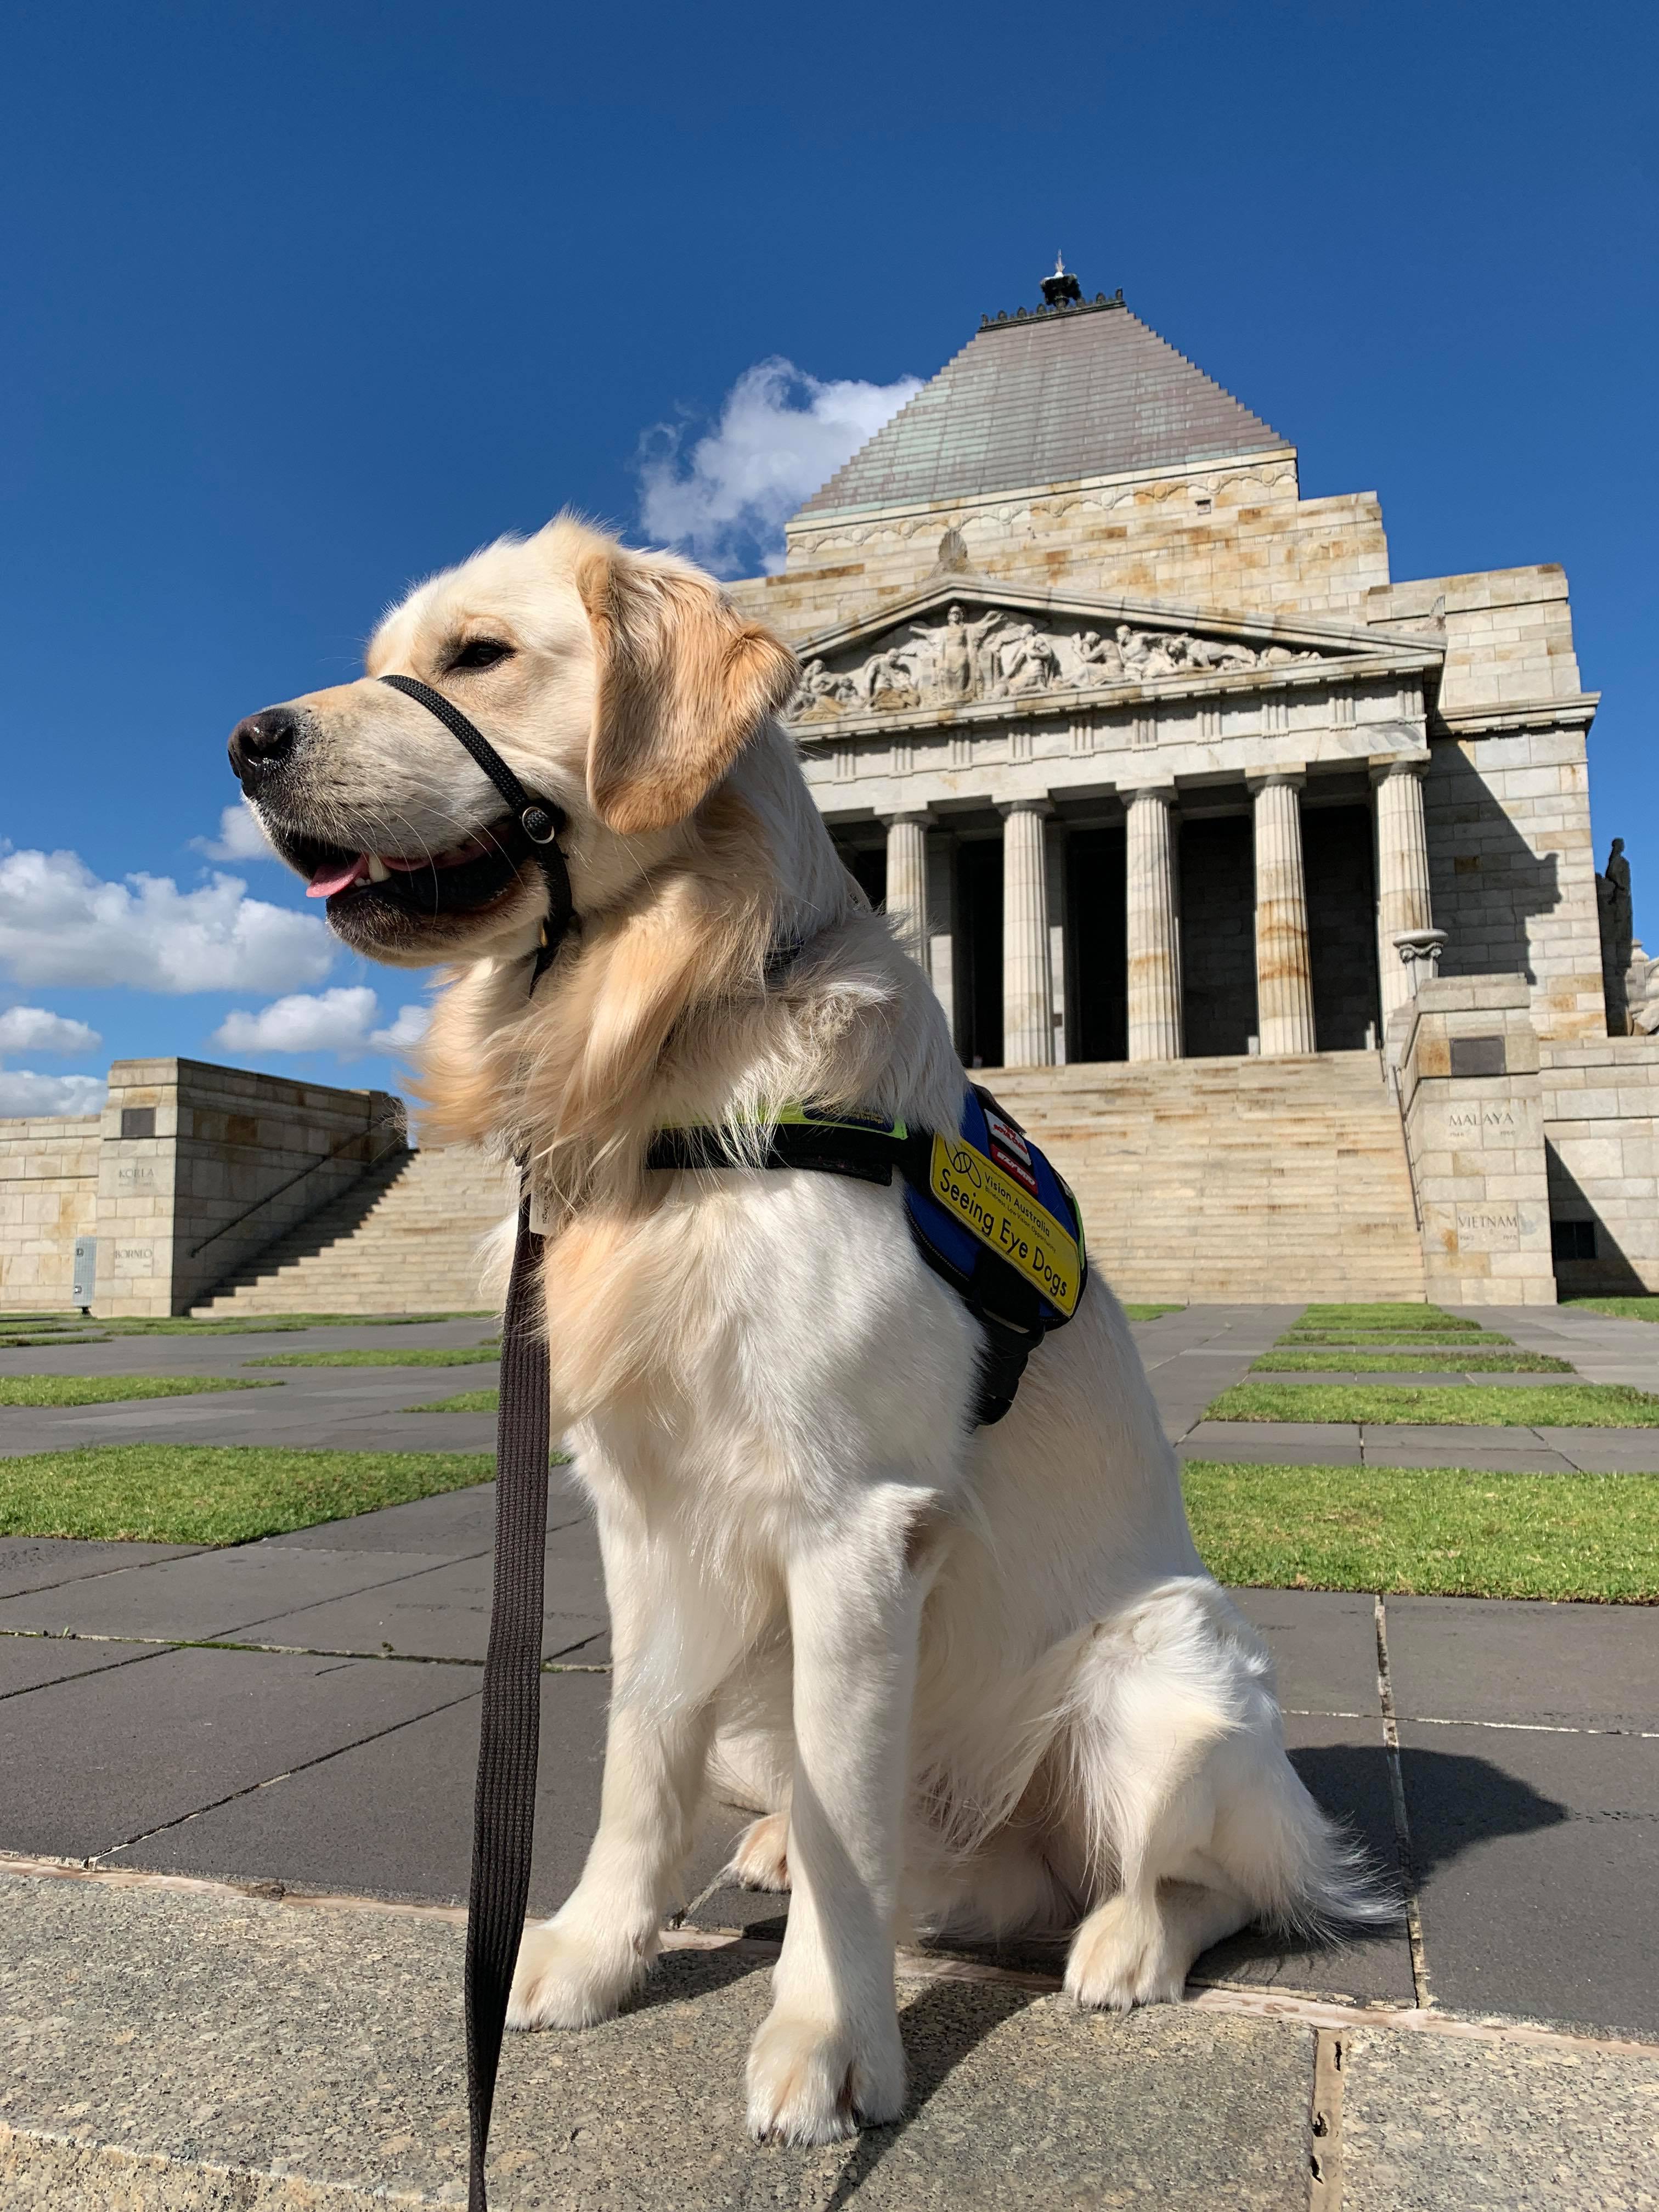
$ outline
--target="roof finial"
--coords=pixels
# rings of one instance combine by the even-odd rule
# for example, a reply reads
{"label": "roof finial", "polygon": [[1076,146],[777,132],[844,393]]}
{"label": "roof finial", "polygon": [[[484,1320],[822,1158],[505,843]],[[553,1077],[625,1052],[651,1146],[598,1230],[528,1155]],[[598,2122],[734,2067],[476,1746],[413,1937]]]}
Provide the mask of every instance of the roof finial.
{"label": "roof finial", "polygon": [[1063,253],[1057,254],[1054,273],[1042,281],[1042,287],[1045,305],[1049,309],[1068,305],[1081,304],[1083,296],[1079,278],[1065,270]]}

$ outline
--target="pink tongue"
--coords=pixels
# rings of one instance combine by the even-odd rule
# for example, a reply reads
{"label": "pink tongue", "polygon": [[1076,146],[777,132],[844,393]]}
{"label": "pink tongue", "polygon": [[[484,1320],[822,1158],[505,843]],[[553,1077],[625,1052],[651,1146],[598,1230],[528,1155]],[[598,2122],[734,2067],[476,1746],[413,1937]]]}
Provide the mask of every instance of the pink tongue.
{"label": "pink tongue", "polygon": [[331,871],[327,864],[321,864],[307,887],[306,896],[309,898],[325,898],[368,876],[368,860],[366,855],[356,855],[343,866],[336,866]]}

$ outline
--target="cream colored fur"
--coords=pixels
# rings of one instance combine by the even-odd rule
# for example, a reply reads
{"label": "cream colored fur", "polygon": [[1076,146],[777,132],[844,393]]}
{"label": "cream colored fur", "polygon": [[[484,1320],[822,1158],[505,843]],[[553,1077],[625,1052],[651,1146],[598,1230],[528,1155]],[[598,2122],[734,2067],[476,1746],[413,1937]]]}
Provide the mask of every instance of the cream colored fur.
{"label": "cream colored fur", "polygon": [[[368,668],[412,672],[456,698],[533,788],[564,805],[579,930],[527,999],[542,894],[535,872],[483,920],[434,931],[433,956],[453,963],[425,1054],[430,1127],[527,1154],[551,1226],[544,1263],[554,1413],[597,1514],[616,1654],[600,1825],[579,1886],[555,1917],[525,1931],[510,2014],[514,2027],[579,2026],[610,2016],[645,1976],[678,1890],[699,1800],[711,1786],[761,1816],[737,1847],[741,1877],[793,1891],[770,2011],[749,2057],[749,2119],[757,2134],[819,2142],[902,2112],[905,2071],[894,2002],[894,1941],[902,1930],[1073,1929],[1066,1986],[1086,2006],[1177,1999],[1198,1951],[1254,1917],[1306,1925],[1382,1910],[1285,1759],[1268,1655],[1194,1553],[1172,1455],[1120,1306],[1100,1279],[1033,1360],[1009,1416],[972,1429],[976,1325],[913,1249],[900,1191],[799,1172],[647,1173],[650,1132],[693,1116],[753,1129],[771,1105],[805,1097],[952,1126],[964,1079],[932,988],[841,867],[774,712],[793,680],[790,657],[683,562],[635,554],[564,520],[527,542],[499,544],[418,590],[381,625]],[[392,836],[447,842],[500,811],[461,748],[419,707],[368,680],[309,698],[315,757],[271,817],[350,846]],[[514,646],[513,659],[472,673],[450,666],[457,641],[489,635]],[[805,950],[769,987],[768,947],[793,937]]]}

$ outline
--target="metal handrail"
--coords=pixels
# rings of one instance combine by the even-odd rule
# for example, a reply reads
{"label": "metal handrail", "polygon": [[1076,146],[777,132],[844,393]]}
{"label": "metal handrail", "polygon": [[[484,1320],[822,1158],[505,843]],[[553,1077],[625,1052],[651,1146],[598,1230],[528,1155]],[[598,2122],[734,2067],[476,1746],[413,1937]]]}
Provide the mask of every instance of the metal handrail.
{"label": "metal handrail", "polygon": [[[407,1116],[401,1110],[371,1123],[362,1131],[354,1132],[274,1189],[266,1194],[190,1249],[188,1256],[192,1258],[240,1225],[257,1212],[286,1193],[322,1165],[330,1164],[350,1146],[372,1136],[379,1130],[391,1126],[398,1131],[405,1148],[407,1142]],[[390,1157],[396,1146],[389,1146],[364,1163],[365,1174],[371,1171]]]}
{"label": "metal handrail", "polygon": [[1416,1229],[1420,1237],[1425,1225],[1417,1186],[1417,1173],[1413,1156],[1400,1070],[1397,1065],[1387,1058],[1385,1048],[1384,1059],[1385,1080],[1396,1106]]}

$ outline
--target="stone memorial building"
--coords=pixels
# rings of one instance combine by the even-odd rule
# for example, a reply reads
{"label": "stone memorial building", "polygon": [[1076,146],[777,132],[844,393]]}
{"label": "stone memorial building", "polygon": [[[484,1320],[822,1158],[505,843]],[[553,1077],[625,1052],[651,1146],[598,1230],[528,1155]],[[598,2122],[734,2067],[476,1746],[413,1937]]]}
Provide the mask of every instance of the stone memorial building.
{"label": "stone memorial building", "polygon": [[[1598,699],[1580,678],[1565,575],[1553,565],[1395,581],[1375,493],[1301,497],[1296,447],[1111,297],[1057,269],[1039,304],[999,313],[792,519],[780,572],[731,586],[733,599],[794,644],[805,673],[788,712],[811,788],[851,872],[905,932],[944,1006],[962,1056],[1048,1144],[1079,1193],[1095,1261],[1125,1295],[1184,1298],[1424,1297],[1481,1303],[1553,1301],[1559,1289],[1659,1290],[1659,975],[1633,937],[1629,869],[1617,840],[1601,877],[1592,858],[1587,744]],[[101,1120],[0,1124],[0,1307],[67,1302],[76,1236],[99,1235],[97,1311],[368,1310],[472,1304],[471,1241],[506,1205],[506,1184],[488,1164],[404,1151],[386,1100],[177,1062],[120,1063]]]}

